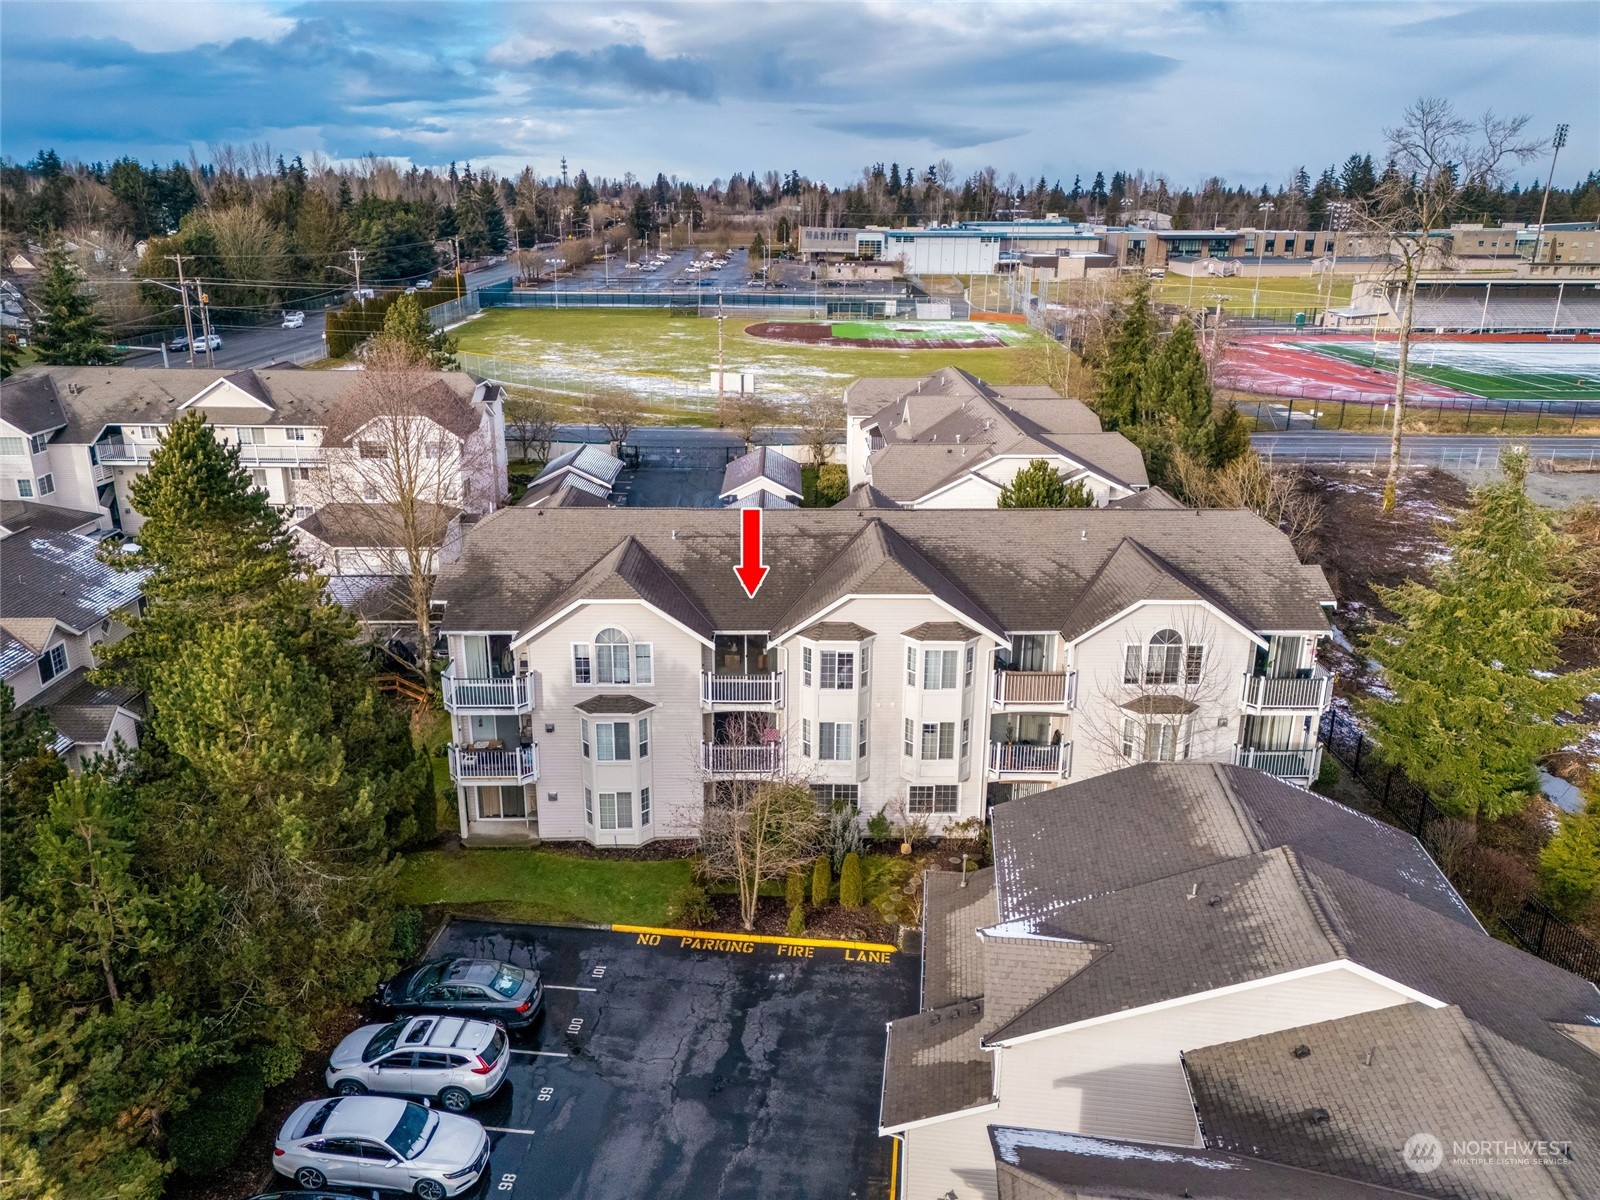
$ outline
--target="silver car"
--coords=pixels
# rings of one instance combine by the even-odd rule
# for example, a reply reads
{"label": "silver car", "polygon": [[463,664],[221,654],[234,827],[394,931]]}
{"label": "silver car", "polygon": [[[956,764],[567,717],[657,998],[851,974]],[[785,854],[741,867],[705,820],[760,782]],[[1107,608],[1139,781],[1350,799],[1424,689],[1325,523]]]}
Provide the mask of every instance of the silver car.
{"label": "silver car", "polygon": [[387,1024],[364,1026],[345,1038],[332,1053],[325,1077],[328,1087],[345,1096],[376,1092],[435,1098],[450,1112],[464,1112],[473,1102],[493,1096],[505,1078],[511,1057],[506,1031],[494,1023],[451,1016],[405,1017]]}
{"label": "silver car", "polygon": [[311,1101],[299,1106],[280,1129],[274,1148],[273,1169],[293,1179],[301,1188],[315,1190],[327,1185],[412,1192],[421,1200],[441,1200],[462,1194],[475,1186],[488,1164],[491,1146],[483,1127],[472,1119],[430,1109],[416,1103],[389,1097],[353,1096]]}

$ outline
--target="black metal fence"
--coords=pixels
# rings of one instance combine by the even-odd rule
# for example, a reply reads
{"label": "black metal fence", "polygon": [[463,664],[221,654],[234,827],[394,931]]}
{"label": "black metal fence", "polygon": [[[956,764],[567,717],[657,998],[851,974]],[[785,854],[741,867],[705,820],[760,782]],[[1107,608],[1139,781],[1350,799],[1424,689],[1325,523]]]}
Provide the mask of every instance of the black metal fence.
{"label": "black metal fence", "polygon": [[[1575,432],[1578,420],[1600,418],[1600,400],[1496,399],[1465,396],[1458,398],[1408,395],[1406,403],[1407,420],[1471,433],[1490,434],[1514,433],[1563,434]],[[1239,407],[1247,412],[1254,408],[1254,432],[1315,429],[1381,432],[1389,428],[1392,391],[1359,392],[1332,386],[1278,384],[1269,400],[1241,402]],[[1518,418],[1515,428],[1507,430],[1512,417]]]}
{"label": "black metal fence", "polygon": [[[1436,859],[1440,858],[1438,837],[1448,819],[1424,791],[1396,768],[1381,761],[1376,745],[1349,716],[1331,709],[1324,714],[1319,727],[1319,740],[1365,787],[1396,825],[1411,832]],[[1524,950],[1600,984],[1600,947],[1535,897],[1525,896],[1509,908],[1500,904],[1483,906],[1494,908],[1491,918]],[[1469,900],[1479,900],[1461,878],[1451,879]]]}

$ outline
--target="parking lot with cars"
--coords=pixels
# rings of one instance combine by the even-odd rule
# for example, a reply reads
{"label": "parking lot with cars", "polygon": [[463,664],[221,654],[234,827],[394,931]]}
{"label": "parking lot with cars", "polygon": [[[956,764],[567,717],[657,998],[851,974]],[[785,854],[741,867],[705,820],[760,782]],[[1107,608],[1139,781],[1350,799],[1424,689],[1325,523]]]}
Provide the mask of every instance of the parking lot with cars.
{"label": "parking lot with cars", "polygon": [[487,1129],[492,1147],[488,1170],[471,1194],[518,1200],[620,1200],[625,1197],[841,1197],[881,1195],[889,1184],[891,1145],[876,1135],[885,1022],[915,1005],[917,960],[885,946],[627,929],[599,930],[456,921],[430,947],[430,958],[457,956],[510,963],[538,973],[545,989],[541,1017],[531,1028],[511,1030],[510,1066],[496,1095],[467,1112]]}

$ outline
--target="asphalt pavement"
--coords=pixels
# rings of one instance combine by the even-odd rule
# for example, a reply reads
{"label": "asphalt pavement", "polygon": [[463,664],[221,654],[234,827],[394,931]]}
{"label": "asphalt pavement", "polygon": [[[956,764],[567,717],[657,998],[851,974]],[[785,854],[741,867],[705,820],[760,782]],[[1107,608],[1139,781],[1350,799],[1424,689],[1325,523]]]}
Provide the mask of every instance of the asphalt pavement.
{"label": "asphalt pavement", "polygon": [[455,921],[432,952],[493,958],[539,968],[547,991],[541,1021],[513,1038],[514,1064],[499,1094],[471,1112],[490,1132],[493,1148],[488,1177],[475,1194],[518,1200],[623,1200],[681,1197],[766,1200],[887,1195],[892,1146],[877,1133],[885,1022],[917,1007],[918,960],[890,950],[683,935]]}

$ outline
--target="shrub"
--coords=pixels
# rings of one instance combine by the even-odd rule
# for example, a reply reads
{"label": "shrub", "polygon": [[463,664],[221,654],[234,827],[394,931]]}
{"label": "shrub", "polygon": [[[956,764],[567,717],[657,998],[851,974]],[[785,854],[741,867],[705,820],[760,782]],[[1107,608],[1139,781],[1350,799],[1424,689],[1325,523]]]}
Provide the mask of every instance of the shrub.
{"label": "shrub", "polygon": [[819,909],[826,907],[829,901],[832,881],[830,863],[827,855],[818,856],[813,868],[811,886],[811,898],[813,907]]}
{"label": "shrub", "polygon": [[403,963],[414,959],[421,950],[424,921],[422,910],[412,907],[400,908],[395,914],[392,947],[394,955]]}
{"label": "shrub", "polygon": [[262,1079],[264,1087],[274,1087],[286,1082],[294,1076],[303,1058],[300,1048],[291,1044],[282,1043],[260,1048],[255,1054],[254,1059],[262,1074]]}
{"label": "shrub", "polygon": [[1313,786],[1314,790],[1325,793],[1335,786],[1338,782],[1340,774],[1339,767],[1335,758],[1331,753],[1324,753],[1320,765],[1318,774]]}
{"label": "shrub", "polygon": [[838,892],[840,905],[848,910],[860,907],[863,897],[862,871],[859,855],[852,851],[844,859],[839,878]]}
{"label": "shrub", "polygon": [[867,833],[870,838],[876,841],[887,841],[892,835],[892,824],[885,810],[881,809],[869,819],[867,825]]}
{"label": "shrub", "polygon": [[167,1143],[177,1172],[191,1176],[208,1176],[219,1172],[232,1161],[262,1108],[265,1085],[262,1071],[254,1064],[240,1064],[203,1074],[197,1082],[199,1090],[188,1106],[173,1119]]}
{"label": "shrub", "polygon": [[1562,814],[1559,830],[1542,849],[1538,862],[1539,891],[1542,899],[1560,913],[1570,916],[1583,911],[1600,885],[1600,811]]}
{"label": "shrub", "polygon": [[805,918],[802,904],[796,903],[790,909],[786,930],[787,934],[792,937],[801,936],[805,931]]}
{"label": "shrub", "polygon": [[787,906],[792,909],[804,903],[806,891],[806,886],[803,874],[798,869],[790,872],[787,878],[785,896]]}
{"label": "shrub", "polygon": [[830,813],[826,836],[828,855],[831,870],[836,874],[842,869],[843,862],[847,855],[859,852],[862,847],[862,832],[856,809],[841,804]]}
{"label": "shrub", "polygon": [[1494,917],[1518,912],[1532,892],[1534,883],[1533,873],[1523,861],[1511,853],[1478,845],[1463,856],[1462,873],[1458,884],[1464,896],[1479,910]]}
{"label": "shrub", "polygon": [[716,915],[709,896],[704,887],[690,882],[677,889],[669,900],[667,912],[668,920],[673,926],[689,929],[700,929],[712,922]]}
{"label": "shrub", "polygon": [[834,463],[822,465],[818,470],[815,493],[817,506],[822,507],[832,506],[845,499],[849,493],[848,471],[846,465]]}

